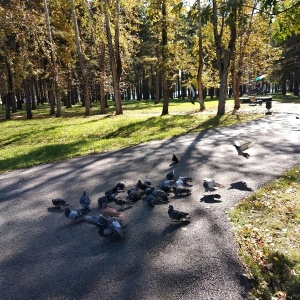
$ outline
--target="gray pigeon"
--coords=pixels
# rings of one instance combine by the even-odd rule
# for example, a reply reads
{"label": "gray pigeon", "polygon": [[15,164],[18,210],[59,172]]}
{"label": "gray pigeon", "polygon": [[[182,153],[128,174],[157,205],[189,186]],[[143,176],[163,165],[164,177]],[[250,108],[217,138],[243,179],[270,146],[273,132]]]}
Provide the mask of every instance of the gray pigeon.
{"label": "gray pigeon", "polygon": [[82,196],[80,198],[80,203],[83,209],[85,210],[89,210],[90,203],[90,199],[86,193],[86,191],[84,191]]}
{"label": "gray pigeon", "polygon": [[67,207],[66,209],[65,207],[65,216],[69,219],[73,221],[77,221],[77,220],[81,219],[82,215],[80,211],[74,210],[69,210],[71,209]]}
{"label": "gray pigeon", "polygon": [[203,187],[205,188],[205,192],[212,192],[218,189],[219,188],[224,188],[225,186],[221,184],[216,182],[212,179],[204,179],[203,182]]}
{"label": "gray pigeon", "polygon": [[242,144],[244,145],[241,145],[237,142],[234,143],[234,147],[235,147],[238,153],[238,155],[241,155],[248,159],[249,159],[250,156],[249,153],[243,152],[253,146],[256,142],[254,141],[251,142],[249,142]]}
{"label": "gray pigeon", "polygon": [[181,195],[191,195],[191,189],[177,186],[175,187],[173,187],[173,191],[176,196]]}
{"label": "gray pigeon", "polygon": [[165,192],[156,188],[152,187],[149,189],[149,193],[151,193],[156,199],[158,198],[162,199],[160,200],[165,202],[168,201],[168,194]]}
{"label": "gray pigeon", "polygon": [[171,219],[175,221],[188,222],[190,218],[189,213],[180,211],[174,209],[173,205],[169,205],[168,214]]}
{"label": "gray pigeon", "polygon": [[108,202],[110,198],[108,196],[104,195],[105,196],[101,196],[98,200],[98,207],[101,208],[102,206],[102,204],[107,203],[108,203]]}
{"label": "gray pigeon", "polygon": [[160,185],[161,189],[165,192],[167,192],[171,190],[173,185],[175,184],[175,180],[167,180],[163,181]]}
{"label": "gray pigeon", "polygon": [[60,208],[64,206],[68,206],[70,204],[67,204],[65,200],[58,198],[54,198],[56,199],[52,199],[52,204],[57,207]]}
{"label": "gray pigeon", "polygon": [[183,176],[179,176],[178,179],[182,181],[183,184],[188,184],[188,182],[192,182],[192,178],[191,177]]}

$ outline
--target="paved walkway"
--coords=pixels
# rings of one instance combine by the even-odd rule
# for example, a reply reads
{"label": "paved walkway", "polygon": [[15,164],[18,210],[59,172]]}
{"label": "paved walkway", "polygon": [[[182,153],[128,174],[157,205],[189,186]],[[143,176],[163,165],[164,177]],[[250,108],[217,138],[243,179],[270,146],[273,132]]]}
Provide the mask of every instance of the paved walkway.
{"label": "paved walkway", "polygon": [[[0,234],[0,275],[1,299],[97,299],[106,300],[203,299],[207,300],[246,299],[249,286],[243,275],[244,271],[237,257],[230,224],[227,218],[227,211],[242,199],[287,169],[300,162],[300,120],[296,118],[300,113],[300,106],[273,103],[274,114],[264,119],[235,126],[220,128],[128,148],[123,150],[94,155],[7,173],[0,176]],[[105,239],[98,236],[96,228],[88,224],[72,224],[63,213],[52,208],[51,199],[58,197],[67,200],[72,208],[79,208],[79,198],[85,189],[92,199],[92,214],[98,214],[97,200],[107,189],[112,188],[119,180],[126,180],[129,188],[139,179],[150,178],[155,185],[163,180],[169,168],[173,151],[181,160],[176,170],[179,175],[187,175],[193,177],[192,195],[185,198],[170,198],[174,208],[190,212],[193,221],[187,226],[180,226],[171,223],[167,214],[168,205],[158,205],[151,210],[143,200],[124,212],[127,225],[125,240]],[[224,184],[226,188],[219,190],[220,199],[204,198],[203,177],[211,177]],[[232,144],[236,140],[242,141],[256,140],[256,144],[248,151],[251,156],[249,160],[239,156]]]}

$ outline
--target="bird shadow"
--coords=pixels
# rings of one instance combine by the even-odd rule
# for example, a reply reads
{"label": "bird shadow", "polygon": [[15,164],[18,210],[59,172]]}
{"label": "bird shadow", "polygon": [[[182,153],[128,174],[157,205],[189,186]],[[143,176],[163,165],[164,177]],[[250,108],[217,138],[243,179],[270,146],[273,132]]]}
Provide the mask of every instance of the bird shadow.
{"label": "bird shadow", "polygon": [[163,235],[166,235],[172,233],[181,228],[188,225],[191,222],[188,220],[184,221],[171,221],[167,227],[163,230]]}
{"label": "bird shadow", "polygon": [[48,207],[47,210],[48,212],[59,213],[60,213],[64,212],[64,210],[58,207]]}
{"label": "bird shadow", "polygon": [[212,194],[208,195],[204,195],[201,199],[200,197],[200,202],[211,203],[218,203],[223,202],[219,199],[221,199],[221,195],[217,194]]}
{"label": "bird shadow", "polygon": [[229,189],[237,189],[243,191],[253,191],[253,189],[247,186],[247,183],[243,181],[239,181],[237,182],[231,183],[231,187],[230,185]]}

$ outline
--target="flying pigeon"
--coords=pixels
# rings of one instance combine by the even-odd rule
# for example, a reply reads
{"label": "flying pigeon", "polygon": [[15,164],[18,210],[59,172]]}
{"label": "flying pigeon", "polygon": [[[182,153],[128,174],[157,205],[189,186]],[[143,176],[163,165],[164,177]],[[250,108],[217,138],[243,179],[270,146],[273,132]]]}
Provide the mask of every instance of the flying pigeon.
{"label": "flying pigeon", "polygon": [[71,209],[67,207],[66,209],[65,207],[65,216],[69,219],[75,221],[79,220],[80,219],[82,215],[80,211],[73,210],[69,210]]}
{"label": "flying pigeon", "polygon": [[238,153],[238,155],[241,155],[248,159],[249,159],[250,155],[247,153],[242,151],[244,151],[248,149],[253,146],[256,142],[254,141],[251,142],[249,142],[242,144],[244,145],[240,145],[237,141],[234,145],[234,146],[236,149]]}
{"label": "flying pigeon", "polygon": [[205,188],[205,192],[212,192],[218,189],[219,188],[224,188],[225,186],[219,183],[218,183],[211,179],[204,179],[203,182],[203,187]]}
{"label": "flying pigeon", "polygon": [[149,194],[146,199],[147,203],[154,208],[155,207],[156,199],[154,195],[153,194]]}
{"label": "flying pigeon", "polygon": [[86,193],[86,191],[84,191],[82,196],[80,198],[80,203],[83,209],[85,210],[89,210],[90,203],[90,199]]}
{"label": "flying pigeon", "polygon": [[173,180],[174,178],[175,171],[173,168],[173,170],[167,173],[166,178],[168,180]]}
{"label": "flying pigeon", "polygon": [[101,214],[105,217],[110,217],[123,218],[124,216],[124,214],[119,212],[116,210],[106,205],[108,204],[104,203],[103,203],[100,209]]}
{"label": "flying pigeon", "polygon": [[173,153],[172,162],[175,163],[179,163],[179,160],[177,156]]}
{"label": "flying pigeon", "polygon": [[190,218],[189,213],[176,210],[174,208],[172,205],[169,205],[168,214],[171,219],[177,221],[189,221]]}
{"label": "flying pigeon", "polygon": [[177,186],[175,187],[173,187],[173,191],[176,196],[181,195],[191,195],[191,189]]}
{"label": "flying pigeon", "polygon": [[68,206],[70,204],[67,204],[65,200],[58,198],[54,198],[56,199],[52,199],[52,204],[57,207],[60,208],[64,206]]}

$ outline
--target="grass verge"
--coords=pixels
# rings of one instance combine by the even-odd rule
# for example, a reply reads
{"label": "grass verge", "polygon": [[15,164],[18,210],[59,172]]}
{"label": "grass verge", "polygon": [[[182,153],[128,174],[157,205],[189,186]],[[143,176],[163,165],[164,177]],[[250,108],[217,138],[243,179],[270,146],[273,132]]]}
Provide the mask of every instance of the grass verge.
{"label": "grass verge", "polygon": [[298,165],[239,203],[231,210],[229,215],[234,226],[235,238],[239,247],[239,255],[241,260],[248,271],[248,275],[253,283],[252,295],[254,299],[264,299],[273,300],[286,299],[293,300],[300,299],[300,207],[299,203],[300,195],[300,165]]}

